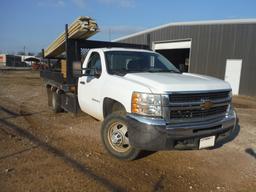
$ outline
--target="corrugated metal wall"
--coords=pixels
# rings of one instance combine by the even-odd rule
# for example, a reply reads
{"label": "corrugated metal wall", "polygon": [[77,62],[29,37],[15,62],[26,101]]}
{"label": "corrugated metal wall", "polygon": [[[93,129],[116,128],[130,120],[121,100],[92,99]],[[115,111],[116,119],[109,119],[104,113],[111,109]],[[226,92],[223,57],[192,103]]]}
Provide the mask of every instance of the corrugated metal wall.
{"label": "corrugated metal wall", "polygon": [[190,62],[190,72],[209,75],[219,78],[224,79],[225,74],[226,60],[229,59],[243,59],[242,67],[239,94],[245,95],[256,96],[256,24],[245,24],[242,23],[238,24],[223,24],[197,25],[171,26],[163,28],[147,33],[132,37],[119,41],[120,42],[143,44],[147,44],[151,46],[153,41],[163,41],[185,39],[192,39],[191,55]]}

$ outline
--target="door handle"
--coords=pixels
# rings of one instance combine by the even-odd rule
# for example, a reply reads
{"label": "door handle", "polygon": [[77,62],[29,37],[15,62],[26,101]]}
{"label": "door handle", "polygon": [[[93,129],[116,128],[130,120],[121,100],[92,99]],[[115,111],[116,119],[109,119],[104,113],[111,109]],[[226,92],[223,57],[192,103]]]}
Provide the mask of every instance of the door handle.
{"label": "door handle", "polygon": [[80,81],[80,84],[85,84],[85,82],[84,81]]}

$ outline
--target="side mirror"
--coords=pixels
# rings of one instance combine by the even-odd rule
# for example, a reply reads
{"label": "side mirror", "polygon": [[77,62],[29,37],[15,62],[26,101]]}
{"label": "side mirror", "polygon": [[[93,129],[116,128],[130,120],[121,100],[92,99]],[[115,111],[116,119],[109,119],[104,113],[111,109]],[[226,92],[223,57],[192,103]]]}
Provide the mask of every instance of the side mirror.
{"label": "side mirror", "polygon": [[81,72],[84,71],[86,71],[80,75],[82,76],[87,76],[99,78],[101,74],[101,71],[99,69],[95,68],[83,68]]}

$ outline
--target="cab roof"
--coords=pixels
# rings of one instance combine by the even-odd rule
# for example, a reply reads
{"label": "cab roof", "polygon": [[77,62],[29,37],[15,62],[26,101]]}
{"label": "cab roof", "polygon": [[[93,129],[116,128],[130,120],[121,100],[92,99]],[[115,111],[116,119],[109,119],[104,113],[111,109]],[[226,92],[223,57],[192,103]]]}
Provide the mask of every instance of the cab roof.
{"label": "cab roof", "polygon": [[107,48],[96,48],[91,50],[102,50],[103,52],[114,51],[128,51],[135,52],[133,51],[138,52],[147,52],[151,53],[154,51],[150,50],[142,49],[126,48],[121,48],[115,47],[111,48],[105,47]]}

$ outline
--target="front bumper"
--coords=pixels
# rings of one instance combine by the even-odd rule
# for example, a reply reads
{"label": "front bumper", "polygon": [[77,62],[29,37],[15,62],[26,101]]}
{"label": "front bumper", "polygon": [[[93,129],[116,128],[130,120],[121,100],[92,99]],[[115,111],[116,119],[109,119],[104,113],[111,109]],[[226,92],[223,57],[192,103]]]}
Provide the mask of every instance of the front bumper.
{"label": "front bumper", "polygon": [[229,112],[225,117],[221,119],[217,119],[209,121],[203,121],[195,123],[186,124],[182,123],[171,125],[173,124],[168,124],[162,119],[151,118],[132,114],[127,115],[128,122],[128,126],[129,140],[131,145],[136,148],[153,151],[175,149],[199,149],[199,140],[204,137],[212,136],[216,136],[215,142],[215,146],[221,145],[224,143],[229,141],[233,136],[234,138],[234,133],[237,133],[239,128],[237,125],[237,117],[235,111],[231,108]]}

